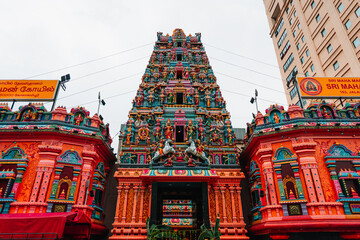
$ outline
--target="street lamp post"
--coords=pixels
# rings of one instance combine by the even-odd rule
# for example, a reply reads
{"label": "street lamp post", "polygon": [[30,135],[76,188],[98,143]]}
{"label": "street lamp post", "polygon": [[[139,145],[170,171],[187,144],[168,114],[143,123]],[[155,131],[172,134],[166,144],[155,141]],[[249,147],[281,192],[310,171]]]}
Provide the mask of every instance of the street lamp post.
{"label": "street lamp post", "polygon": [[255,98],[253,97],[251,98],[250,103],[252,103],[252,105],[255,101],[256,105],[256,108],[257,112],[256,113],[260,112],[258,110],[258,105],[257,100],[258,92],[256,88],[255,90]]}
{"label": "street lamp post", "polygon": [[296,87],[297,92],[300,104],[300,106],[303,110],[304,109],[303,102],[300,92],[299,87],[298,80],[297,82],[296,75],[299,73],[296,71],[292,73],[292,77],[291,77],[290,81],[287,82],[287,86],[288,88],[290,87],[290,83],[292,82],[294,87]]}

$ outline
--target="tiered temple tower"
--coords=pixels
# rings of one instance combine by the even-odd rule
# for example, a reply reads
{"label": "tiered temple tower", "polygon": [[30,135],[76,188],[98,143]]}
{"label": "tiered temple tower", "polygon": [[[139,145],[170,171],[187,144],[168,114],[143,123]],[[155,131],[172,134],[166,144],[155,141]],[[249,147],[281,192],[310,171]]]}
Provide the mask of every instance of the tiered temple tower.
{"label": "tiered temple tower", "polygon": [[234,133],[230,120],[230,116],[202,44],[200,34],[186,36],[182,29],[175,29],[171,36],[158,33],[154,49],[129,113],[129,117],[122,135],[120,158],[120,167],[114,176],[118,181],[118,198],[114,226],[111,239],[145,239],[160,229],[169,236],[178,235],[179,239],[197,239],[201,233],[200,227],[203,225],[209,228],[215,224],[216,218],[220,219],[220,225],[221,239],[246,239],[242,211],[240,183],[244,176],[239,167]]}

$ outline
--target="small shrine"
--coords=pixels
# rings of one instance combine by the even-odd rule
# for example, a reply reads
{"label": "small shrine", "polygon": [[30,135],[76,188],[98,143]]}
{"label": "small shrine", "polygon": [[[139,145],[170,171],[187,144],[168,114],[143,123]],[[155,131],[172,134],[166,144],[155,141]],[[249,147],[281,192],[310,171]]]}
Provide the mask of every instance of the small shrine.
{"label": "small shrine", "polygon": [[75,239],[106,238],[108,230],[104,223],[105,211],[104,199],[107,177],[116,160],[111,148],[112,140],[109,133],[109,125],[103,123],[97,114],[90,116],[89,111],[82,107],[77,107],[67,111],[65,107],[57,107],[54,111],[49,111],[41,104],[30,103],[21,107],[16,111],[11,111],[6,104],[0,104],[0,152],[0,239],[11,239],[15,236],[25,239]]}
{"label": "small shrine", "polygon": [[171,35],[158,32],[155,46],[133,102],[128,121],[122,131],[119,157],[121,164],[114,176],[118,181],[118,199],[111,239],[145,239],[153,234],[160,239],[165,236],[180,237],[175,239],[196,239],[208,229],[215,226],[216,221],[220,222],[216,229],[224,239],[247,239],[240,195],[241,191],[240,184],[244,176],[239,167],[238,160],[239,152],[236,146],[235,136],[228,111],[202,43],[200,33],[186,36],[182,29],[175,29]]}
{"label": "small shrine", "polygon": [[314,101],[305,110],[296,105],[290,105],[286,111],[283,106],[273,105],[266,109],[265,114],[258,112],[252,122],[248,124],[244,149],[241,155],[241,164],[249,177],[249,198],[251,202],[248,213],[250,217],[249,228],[249,234],[255,239],[304,239],[310,236],[314,236],[318,239],[360,239],[360,130],[360,102],[350,102],[341,108],[337,108],[331,103]]}

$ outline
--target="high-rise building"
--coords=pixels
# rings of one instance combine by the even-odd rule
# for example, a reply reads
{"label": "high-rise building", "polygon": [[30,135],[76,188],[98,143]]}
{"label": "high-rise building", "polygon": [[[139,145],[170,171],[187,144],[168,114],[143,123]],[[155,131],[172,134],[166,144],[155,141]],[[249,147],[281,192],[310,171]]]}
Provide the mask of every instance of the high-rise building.
{"label": "high-rise building", "polygon": [[244,177],[237,160],[238,155],[234,132],[230,120],[230,116],[202,44],[200,33],[186,36],[182,29],[175,29],[171,36],[158,33],[154,49],[129,113],[129,118],[123,132],[120,149],[120,165],[114,177],[118,180],[118,199],[111,239],[197,239],[200,235],[205,238],[212,238],[220,233],[222,239],[247,239],[242,210],[240,184]]}
{"label": "high-rise building", "polygon": [[360,76],[360,2],[357,0],[303,0],[299,1],[293,0],[264,0],[265,10],[267,15],[270,28],[270,35],[273,41],[280,69],[282,79],[288,103],[300,103],[296,86],[291,80],[294,73],[298,72],[297,76],[336,77],[352,77]]}

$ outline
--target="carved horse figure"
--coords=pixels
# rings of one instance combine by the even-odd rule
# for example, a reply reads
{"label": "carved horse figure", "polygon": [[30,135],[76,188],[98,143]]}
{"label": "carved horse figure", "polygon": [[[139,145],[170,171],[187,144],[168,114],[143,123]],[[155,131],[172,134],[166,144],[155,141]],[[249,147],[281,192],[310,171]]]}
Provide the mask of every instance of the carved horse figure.
{"label": "carved horse figure", "polygon": [[163,148],[162,153],[161,155],[160,150],[159,148],[157,152],[156,150],[154,157],[150,160],[153,162],[162,156],[164,156],[168,154],[169,153],[175,153],[175,149],[171,146],[170,147],[170,143],[172,143],[172,140],[170,139],[166,139],[164,149]]}
{"label": "carved horse figure", "polygon": [[201,154],[197,152],[195,142],[193,140],[189,140],[190,144],[190,145],[185,151],[185,153],[189,153],[202,159],[205,163],[209,163],[209,159],[206,157],[205,152],[202,152]]}

